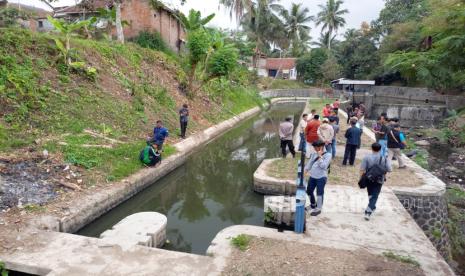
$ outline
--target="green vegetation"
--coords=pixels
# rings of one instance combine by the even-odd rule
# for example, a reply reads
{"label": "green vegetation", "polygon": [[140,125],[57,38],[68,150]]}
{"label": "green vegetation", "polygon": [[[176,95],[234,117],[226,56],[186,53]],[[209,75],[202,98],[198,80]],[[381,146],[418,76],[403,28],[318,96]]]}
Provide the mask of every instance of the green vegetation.
{"label": "green vegetation", "polygon": [[9,274],[9,273],[5,266],[5,263],[0,260],[0,275],[3,276],[8,276]]}
{"label": "green vegetation", "polygon": [[462,188],[458,187],[449,187],[446,191],[446,197],[448,204],[448,224],[447,224],[451,246],[452,252],[452,256],[456,259],[462,258],[465,253],[465,213],[462,211],[465,207],[465,192]]}
{"label": "green vegetation", "polygon": [[454,112],[445,120],[441,129],[441,138],[446,142],[455,147],[461,147],[465,146],[465,109],[458,112]]}
{"label": "green vegetation", "polygon": [[231,239],[231,244],[236,247],[242,251],[244,251],[248,249],[249,244],[251,240],[251,237],[247,235],[243,234],[241,234]]}
{"label": "green vegetation", "polygon": [[175,54],[173,50],[169,47],[158,32],[155,32],[141,31],[137,37],[133,39],[133,41],[142,47],[163,52],[168,55],[171,56],[175,56]]}
{"label": "green vegetation", "polygon": [[47,209],[43,206],[33,204],[29,204],[29,205],[24,206],[24,210],[26,210],[28,212],[42,212],[46,210]]}
{"label": "green vegetation", "polygon": [[[55,41],[62,36],[32,33],[25,29],[0,29],[0,115],[0,152],[14,152],[26,146],[35,148],[40,151],[46,149],[65,161],[84,168],[92,183],[102,179],[109,181],[119,180],[143,168],[138,159],[139,151],[144,147],[146,138],[151,134],[155,120],[162,119],[173,137],[178,129],[177,108],[189,100],[182,95],[187,78],[183,69],[176,59],[161,52],[143,48],[133,44],[112,44],[105,41],[87,40],[70,37],[70,42],[73,46],[72,58],[92,65],[93,70],[86,73],[74,69],[69,70]],[[236,67],[230,77],[224,76],[205,83],[203,89],[198,91],[198,96],[189,101],[193,107],[204,106],[208,101],[208,111],[197,114],[200,122],[192,121],[189,129],[199,129],[249,109],[262,103],[254,86],[254,80],[244,67]],[[165,158],[174,152],[174,148],[167,145],[164,154]]]}
{"label": "green vegetation", "polygon": [[383,256],[384,256],[389,259],[404,263],[409,264],[410,264],[416,267],[420,267],[420,266],[419,262],[414,259],[413,257],[409,256],[405,256],[399,255],[389,251],[390,252],[383,252]]}
{"label": "green vegetation", "polygon": [[260,81],[261,85],[267,89],[300,89],[309,88],[309,86],[301,82],[292,80],[275,79],[269,78],[262,78]]}
{"label": "green vegetation", "polygon": [[274,217],[274,213],[272,209],[268,207],[268,208],[265,213],[264,216],[264,222],[267,223],[271,223],[273,221]]}
{"label": "green vegetation", "polygon": [[409,138],[408,140],[407,138],[407,151],[417,151],[417,153],[413,159],[420,166],[425,169],[429,169],[429,164],[428,162],[429,154],[427,150],[421,147],[419,147],[415,144],[415,140],[413,138]]}

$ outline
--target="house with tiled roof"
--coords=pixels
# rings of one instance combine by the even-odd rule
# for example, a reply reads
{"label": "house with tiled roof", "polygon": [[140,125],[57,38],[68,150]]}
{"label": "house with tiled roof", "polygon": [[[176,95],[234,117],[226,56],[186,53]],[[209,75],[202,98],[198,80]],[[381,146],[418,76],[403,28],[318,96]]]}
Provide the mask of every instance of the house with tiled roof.
{"label": "house with tiled roof", "polygon": [[261,58],[258,62],[258,72],[259,76],[277,78],[284,79],[297,80],[296,58]]}

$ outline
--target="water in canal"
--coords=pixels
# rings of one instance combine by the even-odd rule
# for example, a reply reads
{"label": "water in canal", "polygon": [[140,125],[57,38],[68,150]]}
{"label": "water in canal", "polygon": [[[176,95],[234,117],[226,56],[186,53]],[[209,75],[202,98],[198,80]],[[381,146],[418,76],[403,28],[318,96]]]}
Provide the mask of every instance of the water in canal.
{"label": "water in canal", "polygon": [[287,116],[293,116],[296,124],[303,109],[303,103],[277,104],[269,110],[245,122],[204,147],[189,157],[186,163],[132,198],[117,207],[76,233],[87,236],[97,237],[125,217],[137,212],[152,211],[158,212],[166,215],[168,220],[167,229],[167,237],[170,242],[165,248],[172,250],[201,254],[205,254],[206,250],[217,233],[228,226],[241,224],[256,225],[263,225],[264,214],[263,209],[263,196],[253,192],[253,174],[263,159],[274,158],[280,156],[278,129],[279,122]]}

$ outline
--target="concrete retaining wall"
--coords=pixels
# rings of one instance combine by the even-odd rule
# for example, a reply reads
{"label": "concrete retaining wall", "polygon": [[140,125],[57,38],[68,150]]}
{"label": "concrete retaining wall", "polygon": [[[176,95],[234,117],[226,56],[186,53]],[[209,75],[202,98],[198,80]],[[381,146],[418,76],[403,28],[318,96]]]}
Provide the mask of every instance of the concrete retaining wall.
{"label": "concrete retaining wall", "polygon": [[[403,123],[412,126],[425,125],[436,124],[442,121],[447,115],[447,110],[461,108],[465,106],[465,96],[442,95],[432,90],[425,88],[399,87],[393,86],[373,86],[369,92],[363,93],[354,93],[353,98],[356,103],[364,102],[367,108],[367,115],[369,119],[374,119],[383,112],[387,112],[390,117],[395,117],[400,118]],[[353,100],[351,96],[349,100]]]}
{"label": "concrete retaining wall", "polygon": [[374,119],[379,115],[383,113],[387,113],[388,118],[400,118],[402,126],[429,126],[441,123],[447,115],[447,108],[445,105],[441,106],[437,106],[415,105],[414,106],[402,104],[375,104],[371,109],[369,118]]}
{"label": "concrete retaining wall", "polygon": [[314,97],[319,98],[324,98],[326,95],[325,90],[318,88],[311,88],[307,89],[283,89],[269,90],[261,92],[260,95],[264,98],[272,98],[293,97],[301,97],[310,98]]}
{"label": "concrete retaining wall", "polygon": [[262,194],[269,195],[295,195],[297,187],[296,183],[294,181],[284,180],[279,179],[269,176],[268,175],[266,170],[268,166],[276,160],[280,160],[278,158],[276,159],[267,159],[263,161],[254,173],[254,180],[253,187],[254,191]]}
{"label": "concrete retaining wall", "polygon": [[447,228],[448,216],[447,202],[444,196],[432,196],[408,195],[397,193],[397,196],[404,207],[409,213],[424,232],[439,252],[446,260],[450,260],[450,246],[448,230]]}

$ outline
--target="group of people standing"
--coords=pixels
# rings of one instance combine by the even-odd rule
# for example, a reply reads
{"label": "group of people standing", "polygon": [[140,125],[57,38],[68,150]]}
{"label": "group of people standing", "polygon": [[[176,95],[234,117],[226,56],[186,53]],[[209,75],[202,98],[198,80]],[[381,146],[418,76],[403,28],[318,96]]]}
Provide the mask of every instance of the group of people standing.
{"label": "group of people standing", "polygon": [[[166,139],[169,135],[168,129],[164,126],[162,121],[158,120],[154,128],[153,132],[153,136],[147,140],[147,144],[145,148],[140,152],[139,158],[142,163],[147,166],[155,166],[161,162],[162,158],[163,146]],[[186,137],[187,128],[189,117],[189,109],[187,104],[183,104],[183,105],[179,111],[180,133],[180,137],[185,140]]]}
{"label": "group of people standing", "polygon": [[[338,99],[332,104],[326,104],[322,111],[323,118],[313,110],[308,114],[303,115],[298,127],[300,134],[299,151],[305,149],[307,161],[304,171],[309,178],[307,188],[307,193],[310,199],[310,216],[318,216],[321,212],[323,206],[324,192],[332,159],[336,156],[337,134],[340,130],[338,113],[340,104]],[[376,207],[377,200],[387,173],[392,171],[391,159],[397,159],[399,163],[399,168],[405,168],[400,151],[406,144],[405,137],[400,130],[398,119],[393,118],[388,120],[386,114],[382,114],[373,128],[377,141],[371,145],[372,153],[364,157],[360,169],[360,175],[366,185],[369,201],[368,205],[365,211],[365,219],[369,220]],[[363,133],[365,108],[362,102],[358,107],[348,110],[348,122],[350,126],[345,133],[346,143],[342,165],[354,165],[357,151],[361,145],[361,137]],[[286,118],[285,122],[281,123],[279,131],[283,158],[287,156],[286,147],[291,153],[295,158],[295,150],[292,140],[293,127],[292,118]]]}

